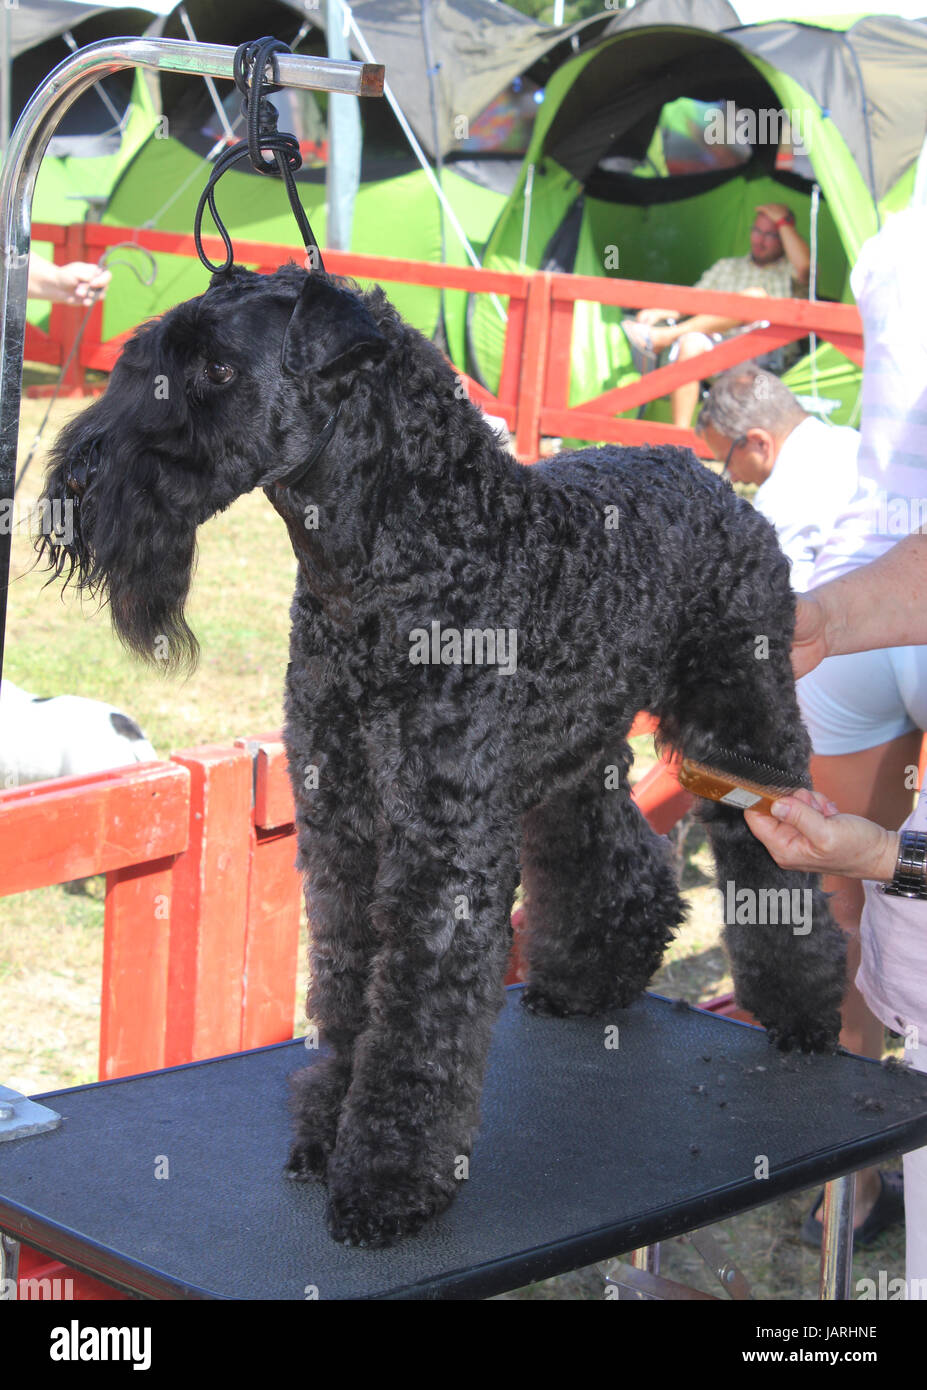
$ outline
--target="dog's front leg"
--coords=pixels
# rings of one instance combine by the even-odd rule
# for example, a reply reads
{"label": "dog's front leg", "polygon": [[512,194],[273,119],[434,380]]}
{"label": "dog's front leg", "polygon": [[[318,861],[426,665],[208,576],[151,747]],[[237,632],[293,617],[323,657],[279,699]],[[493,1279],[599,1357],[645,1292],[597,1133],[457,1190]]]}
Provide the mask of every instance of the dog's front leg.
{"label": "dog's front leg", "polygon": [[504,974],[511,944],[510,912],[517,879],[516,817],[489,814],[484,799],[477,813],[460,804],[448,825],[448,806],[434,785],[409,799],[398,789],[393,800],[404,805],[393,821],[382,849],[372,918],[382,943],[373,964],[368,995],[370,1025],[356,1041],[351,1085],[340,1118],[336,1146],[328,1168],[329,1228],[336,1239],[356,1245],[385,1246],[411,1234],[450,1203],[466,1171],[493,1023],[502,1003]]}
{"label": "dog's front leg", "polygon": [[[291,1076],[294,1140],[285,1171],[295,1181],[324,1177],[335,1139],[340,1111],[350,1083],[355,1040],[368,1024],[366,995],[371,963],[378,945],[370,917],[377,859],[375,818],[368,771],[356,725],[341,696],[314,685],[306,699],[302,688],[288,691],[287,752],[297,811],[298,865],[305,877],[309,940],[310,980],[306,1016],[318,1025],[333,1054]],[[306,662],[298,669],[304,685],[308,684]]]}

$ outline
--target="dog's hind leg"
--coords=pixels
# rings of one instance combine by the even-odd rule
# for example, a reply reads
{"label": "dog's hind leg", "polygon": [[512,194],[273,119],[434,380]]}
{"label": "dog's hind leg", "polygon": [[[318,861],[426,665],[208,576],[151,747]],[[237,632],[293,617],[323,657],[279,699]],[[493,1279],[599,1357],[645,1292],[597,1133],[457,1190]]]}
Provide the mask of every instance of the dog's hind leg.
{"label": "dog's hind leg", "polygon": [[[703,800],[698,806],[713,849],[724,910],[725,934],[738,1002],[756,1016],[783,1049],[830,1050],[836,1045],[840,1029],[840,1006],[845,986],[845,941],[830,914],[816,876],[780,868],[750,831],[739,808]],[[789,656],[792,603],[784,561],[776,554],[777,566],[731,595],[727,616],[704,624],[692,623],[677,665],[671,693],[661,712],[663,731],[669,741],[693,758],[710,763],[722,749],[779,768],[796,779],[807,774],[811,745],[800,717]],[[758,548],[757,566],[764,557]]]}
{"label": "dog's hind leg", "polygon": [[609,1008],[627,1006],[644,990],[685,914],[667,841],[654,833],[631,800],[627,774],[633,755],[625,742],[611,760],[603,758],[578,786],[557,793],[523,817],[522,880],[525,892],[525,925],[522,947],[528,985],[522,1000],[531,1011],[558,1015],[597,1014]]}

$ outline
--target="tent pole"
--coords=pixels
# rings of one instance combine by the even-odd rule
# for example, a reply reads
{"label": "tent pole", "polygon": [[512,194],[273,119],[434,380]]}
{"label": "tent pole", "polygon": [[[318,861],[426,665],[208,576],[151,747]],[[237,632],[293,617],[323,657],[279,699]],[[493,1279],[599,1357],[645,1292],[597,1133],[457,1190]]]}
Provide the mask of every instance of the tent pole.
{"label": "tent pole", "polygon": [[[811,202],[810,231],[809,301],[816,302],[816,279],[818,259],[818,223],[821,187],[815,182],[812,189]],[[816,402],[818,398],[816,354],[817,348],[817,336],[813,331],[809,334],[811,367],[811,394]]]}
{"label": "tent pole", "polygon": [[534,179],[536,166],[533,162],[528,167],[526,173],[524,211],[523,216],[521,240],[519,254],[519,267],[523,270],[525,266],[532,204]]}
{"label": "tent pole", "polygon": [[[420,20],[432,126],[436,181],[443,189],[443,167],[436,87],[437,71],[432,52],[429,19],[427,9],[428,0],[420,0]],[[447,346],[446,317],[445,312],[446,292],[442,286],[439,290],[439,317],[437,333],[442,347]],[[447,263],[446,227],[443,202],[439,204],[439,232],[441,262]]]}
{"label": "tent pole", "polygon": [[[327,115],[328,155],[326,171],[327,217],[326,226],[326,244],[340,251],[350,251],[355,204],[360,182],[362,150],[362,128],[358,102],[331,96]],[[349,52],[343,19],[344,7],[343,0],[326,0],[326,37],[327,51],[331,57],[349,57]]]}
{"label": "tent pole", "polygon": [[[12,133],[0,179],[0,208],[3,262],[0,278],[0,676],[2,665],[14,510],[13,495],[18,442],[31,230],[31,212],[36,179],[45,149],[66,111],[87,90],[107,74],[133,67],[233,79],[234,48],[179,40],[113,39],[87,46],[64,60],[33,93]],[[275,58],[280,84],[303,89],[337,91],[366,96],[380,96],[383,84],[383,68],[366,64],[281,54]]]}
{"label": "tent pole", "polygon": [[[94,84],[93,88],[97,93],[111,118],[114,122],[117,130],[122,130],[124,117],[120,116],[119,112],[100,82]],[[71,31],[64,31],[61,37],[72,53],[77,52],[80,46]]]}
{"label": "tent pole", "polygon": [[[233,143],[235,136],[221,101],[214,80],[209,76],[204,74],[204,81],[218,117],[220,126],[224,133],[228,143]],[[194,43],[198,41],[186,9],[186,5],[181,4],[178,9],[178,16],[189,40]]]}
{"label": "tent pole", "polygon": [[[475,268],[483,268],[454,210],[437,180],[425,154],[388,83],[384,82],[383,92],[408,140],[433,190],[459,239],[468,258]],[[345,12],[349,17],[350,28],[365,59],[370,63],[374,62],[371,50],[359,28],[352,10],[348,7]],[[490,298],[500,318],[506,322],[507,315],[497,295],[491,293]]]}
{"label": "tent pole", "polygon": [[[432,123],[432,136],[435,153],[435,173],[437,182],[441,186],[442,165],[441,146],[436,94],[436,70],[431,49],[430,30],[427,8],[427,0],[420,0],[420,17],[426,72],[429,88],[429,98]],[[443,208],[441,203],[440,222],[441,261],[446,262],[446,239]]]}
{"label": "tent pole", "polygon": [[927,205],[927,135],[925,137],[916,166],[914,184],[911,201],[911,206],[920,207]]}

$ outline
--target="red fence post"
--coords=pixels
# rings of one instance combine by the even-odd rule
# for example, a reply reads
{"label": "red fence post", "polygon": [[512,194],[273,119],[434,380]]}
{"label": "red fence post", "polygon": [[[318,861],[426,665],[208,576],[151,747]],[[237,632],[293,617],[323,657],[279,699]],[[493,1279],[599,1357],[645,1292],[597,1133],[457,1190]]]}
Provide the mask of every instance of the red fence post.
{"label": "red fence post", "polygon": [[290,788],[285,751],[279,740],[239,741],[238,745],[247,748],[254,761],[254,793],[253,826],[250,833],[250,856],[245,954],[245,987],[242,1007],[240,1047],[246,1049],[286,1040],[293,1036],[294,1006],[300,954],[299,950],[301,879],[296,867],[295,809]]}
{"label": "red fence post", "polygon": [[[52,303],[49,324],[49,337],[60,346],[62,364],[65,362],[81,331],[87,311],[86,307]],[[83,363],[83,351],[87,335],[99,340],[102,328],[103,303],[100,299],[91,310],[88,322],[83,332],[79,349],[75,352],[63,377],[59,394],[66,396],[83,395],[88,389]],[[86,244],[84,223],[75,223],[64,228],[64,239],[54,247],[55,264],[62,265],[77,261],[87,262],[92,258]],[[42,387],[44,393],[48,388]]]}
{"label": "red fence post", "polygon": [[173,858],[166,858],[115,870],[107,874],[105,906],[99,1068],[101,1080],[159,1069],[165,1065],[170,935],[170,904]]}
{"label": "red fence post", "polygon": [[170,951],[165,1066],[239,1050],[244,984],[251,822],[252,764],[246,751],[226,747],[204,746],[175,755],[172,761],[189,770],[191,781],[189,849],[174,862],[170,892]]}
{"label": "red fence post", "polygon": [[550,340],[551,298],[552,275],[544,272],[531,278],[529,285],[518,400],[518,413],[515,434],[515,452],[522,461],[535,461],[540,455],[541,422]]}

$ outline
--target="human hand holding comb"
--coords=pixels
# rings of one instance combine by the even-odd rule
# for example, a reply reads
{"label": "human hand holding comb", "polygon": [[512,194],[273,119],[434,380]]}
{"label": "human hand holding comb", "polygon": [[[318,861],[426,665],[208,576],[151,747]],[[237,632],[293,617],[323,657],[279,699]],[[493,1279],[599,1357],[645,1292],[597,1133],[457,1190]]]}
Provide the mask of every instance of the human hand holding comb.
{"label": "human hand holding comb", "polygon": [[892,879],[898,854],[899,836],[862,817],[839,813],[834,804],[818,792],[798,788],[793,794],[779,798],[772,805],[769,813],[759,809],[745,810],[744,818],[751,831],[764,845],[781,868],[887,882]]}

